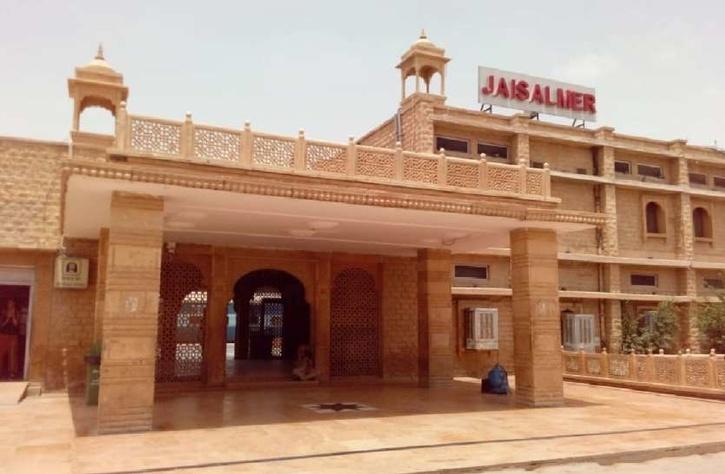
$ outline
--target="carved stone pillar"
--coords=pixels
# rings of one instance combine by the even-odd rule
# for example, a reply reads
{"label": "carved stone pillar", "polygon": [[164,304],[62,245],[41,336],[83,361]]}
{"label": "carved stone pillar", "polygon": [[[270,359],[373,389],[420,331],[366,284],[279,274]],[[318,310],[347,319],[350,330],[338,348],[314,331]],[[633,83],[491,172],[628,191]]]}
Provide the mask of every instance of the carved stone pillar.
{"label": "carved stone pillar", "polygon": [[561,361],[560,319],[558,289],[557,237],[555,231],[523,228],[511,231],[511,263],[512,297],[514,336],[514,359],[516,382],[516,397],[518,402],[531,406],[555,406],[563,404],[563,383]]}
{"label": "carved stone pillar", "polygon": [[105,297],[102,327],[103,338],[98,416],[98,432],[105,433],[151,430],[153,410],[160,275],[162,247],[163,200],[152,196],[114,192],[112,197],[106,268]]}

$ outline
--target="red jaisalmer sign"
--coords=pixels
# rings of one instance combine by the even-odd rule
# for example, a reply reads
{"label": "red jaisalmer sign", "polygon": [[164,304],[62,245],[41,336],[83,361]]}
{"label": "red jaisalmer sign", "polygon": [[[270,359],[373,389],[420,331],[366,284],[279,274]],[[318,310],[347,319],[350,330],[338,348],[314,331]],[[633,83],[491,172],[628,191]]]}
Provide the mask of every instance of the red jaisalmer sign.
{"label": "red jaisalmer sign", "polygon": [[596,121],[596,98],[594,89],[581,86],[517,73],[479,66],[479,103],[494,105],[531,112],[537,112],[590,121]]}

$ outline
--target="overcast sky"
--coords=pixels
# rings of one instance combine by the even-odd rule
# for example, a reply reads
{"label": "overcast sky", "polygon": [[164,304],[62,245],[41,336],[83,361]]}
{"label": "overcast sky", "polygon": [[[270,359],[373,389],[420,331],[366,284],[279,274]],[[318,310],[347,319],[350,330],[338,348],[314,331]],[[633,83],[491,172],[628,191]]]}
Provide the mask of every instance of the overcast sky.
{"label": "overcast sky", "polygon": [[0,0],[0,135],[65,140],[71,125],[72,104],[67,95],[66,79],[72,75],[73,67],[91,61],[98,42],[102,40],[108,62],[122,74],[130,89],[129,110],[133,113],[181,120],[187,110],[193,113],[194,121],[238,128],[248,119],[256,130],[290,134],[303,127],[309,137],[339,141],[360,135],[393,114],[399,101],[399,75],[394,66],[424,26],[431,40],[452,57],[446,78],[449,105],[477,109],[477,64],[592,86],[597,90],[598,122],[587,126],[613,126],[618,132],[664,139],[685,138],[696,144],[725,146],[725,2],[716,0],[662,1],[482,1],[247,1],[71,1]]}

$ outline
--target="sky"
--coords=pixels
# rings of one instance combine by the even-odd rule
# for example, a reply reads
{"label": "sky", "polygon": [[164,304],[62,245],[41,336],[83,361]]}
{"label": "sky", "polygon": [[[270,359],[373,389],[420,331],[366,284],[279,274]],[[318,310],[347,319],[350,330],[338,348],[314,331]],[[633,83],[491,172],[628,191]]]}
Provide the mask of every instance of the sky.
{"label": "sky", "polygon": [[[425,28],[431,41],[444,48],[450,60],[446,80],[447,104],[477,110],[477,65],[481,65],[595,87],[599,120],[587,127],[610,126],[622,133],[666,140],[683,138],[694,144],[725,147],[725,3],[719,0],[501,1],[312,1],[146,1],[0,0],[0,135],[67,141],[73,106],[67,95],[67,81],[76,66],[89,62],[102,41],[107,61],[121,73],[130,89],[129,113],[182,120],[186,111],[192,112],[194,122],[236,128],[249,120],[255,130],[293,135],[302,127],[311,138],[346,142],[348,136],[360,136],[394,114],[400,99],[399,72],[395,67],[401,55]],[[101,109],[83,114],[89,130],[111,124]],[[541,120],[558,121],[545,115]]]}

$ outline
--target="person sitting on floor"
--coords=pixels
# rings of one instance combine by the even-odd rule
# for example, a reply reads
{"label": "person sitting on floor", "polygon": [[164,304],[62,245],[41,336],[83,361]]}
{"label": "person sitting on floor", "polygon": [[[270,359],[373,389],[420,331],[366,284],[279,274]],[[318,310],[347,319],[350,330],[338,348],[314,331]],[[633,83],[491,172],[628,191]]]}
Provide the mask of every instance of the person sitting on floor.
{"label": "person sitting on floor", "polygon": [[311,352],[309,346],[305,345],[299,345],[297,352],[297,357],[294,364],[293,374],[296,379],[302,381],[313,380],[317,378],[317,372],[314,367],[314,363],[311,356]]}

